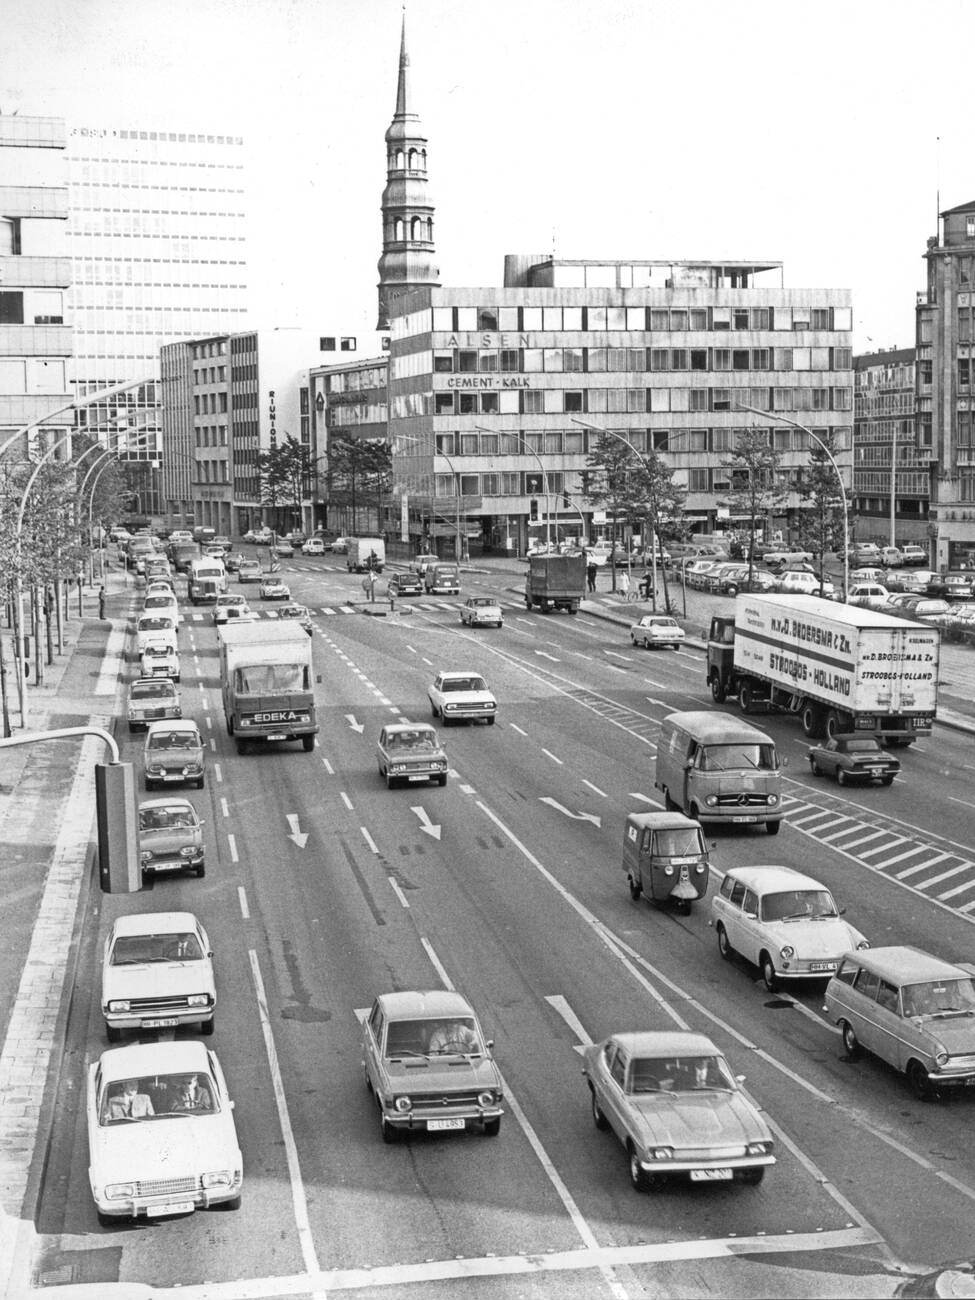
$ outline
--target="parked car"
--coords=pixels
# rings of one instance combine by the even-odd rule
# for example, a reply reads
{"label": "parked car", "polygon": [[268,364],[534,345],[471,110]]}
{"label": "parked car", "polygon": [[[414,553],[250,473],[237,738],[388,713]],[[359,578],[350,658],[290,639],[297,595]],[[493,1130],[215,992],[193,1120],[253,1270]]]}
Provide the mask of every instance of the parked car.
{"label": "parked car", "polygon": [[647,614],[630,627],[630,638],[633,645],[647,649],[658,646],[676,649],[685,639],[685,631],[670,614]]}
{"label": "parked car", "polygon": [[259,595],[261,600],[278,600],[289,601],[291,597],[290,589],[287,584],[275,576],[265,576],[260,584]]}
{"label": "parked car", "polygon": [[503,624],[503,614],[500,604],[493,597],[471,597],[460,607],[460,622],[471,627],[486,625],[500,628]]}
{"label": "parked car", "polygon": [[422,575],[414,571],[405,571],[394,575],[389,580],[387,586],[387,595],[393,598],[422,595],[424,591]]}
{"label": "parked car", "polygon": [[880,561],[885,567],[894,568],[901,567],[904,563],[903,553],[898,546],[886,546],[881,548],[881,556]]}
{"label": "parked car", "polygon": [[637,1191],[658,1190],[674,1176],[694,1182],[735,1182],[755,1186],[763,1180],[765,1169],[775,1163],[773,1135],[761,1113],[744,1094],[722,1053],[710,1039],[700,1034],[676,1031],[616,1033],[584,1049],[583,1072],[588,1084],[592,1118],[598,1130],[612,1129],[626,1150],[631,1183]]}
{"label": "parked car", "polygon": [[[889,575],[884,569],[877,567],[859,567],[849,571],[849,580],[851,587],[856,584],[887,584]],[[894,590],[890,586],[888,590]]]}
{"label": "parked car", "polygon": [[152,721],[182,718],[181,697],[174,680],[168,677],[150,678],[142,677],[135,680],[129,688],[127,711],[128,729],[130,733],[147,728]]}
{"label": "parked car", "polygon": [[147,1031],[195,1025],[204,1037],[214,1033],[216,994],[210,940],[194,914],[182,911],[129,914],[116,918],[104,946],[101,985],[101,1007],[109,1042],[120,1041],[123,1030]]}
{"label": "parked car", "polygon": [[889,599],[890,593],[886,587],[878,583],[860,583],[851,585],[847,598],[847,603],[858,606],[879,610],[885,607]]}
{"label": "parked car", "polygon": [[107,1225],[122,1219],[153,1221],[163,1216],[184,1214],[218,1205],[233,1211],[240,1207],[244,1166],[225,1077],[215,1054],[199,1041],[169,1041],[110,1048],[88,1067],[86,1108],[89,1152],[89,1181],[100,1224]]}
{"label": "parked car", "polygon": [[326,546],[323,540],[319,537],[313,537],[304,542],[301,548],[303,556],[320,556],[326,554]]}
{"label": "parked car", "polygon": [[777,590],[784,593],[792,593],[821,596],[827,599],[833,599],[835,595],[835,586],[829,579],[822,579],[815,573],[803,571],[787,571],[780,575],[777,582]]}
{"label": "parked car", "polygon": [[928,552],[924,547],[916,544],[905,544],[901,549],[902,561],[904,565],[915,565],[922,566],[926,564],[929,557]]}
{"label": "parked car", "polygon": [[297,621],[310,636],[313,632],[313,625],[309,609],[304,605],[289,601],[277,608],[277,619],[289,619]]}
{"label": "parked car", "polygon": [[487,1136],[498,1136],[503,1112],[503,1080],[491,1052],[493,1043],[486,1039],[471,1004],[456,991],[434,990],[430,991],[400,991],[381,994],[375,1000],[362,1026],[362,1059],[369,1091],[378,1106],[381,1136],[387,1144],[410,1132],[460,1132],[476,1128]]}
{"label": "parked car", "polygon": [[812,878],[785,866],[746,866],[729,869],[712,899],[712,924],[716,930],[719,952],[726,961],[736,952],[760,970],[766,988],[773,993],[782,983],[798,979],[822,979],[831,977],[844,953],[869,946],[863,934],[845,921],[828,888]]}
{"label": "parked car", "polygon": [[436,731],[431,725],[424,723],[389,723],[382,728],[377,745],[377,761],[380,774],[390,789],[400,781],[411,783],[434,780],[442,787],[447,783],[447,758]]}
{"label": "parked car", "polygon": [[721,578],[716,589],[718,594],[733,597],[740,593],[757,592],[773,592],[778,590],[778,581],[774,574],[754,566],[749,579],[748,568],[745,564],[737,573]]}
{"label": "parked car", "polygon": [[198,790],[203,788],[205,780],[204,745],[198,726],[191,718],[174,721],[155,721],[149,724],[143,754],[146,791],[150,790],[161,784],[176,784],[193,783]]}
{"label": "parked car", "polygon": [[924,598],[911,602],[907,602],[904,607],[910,613],[910,617],[920,621],[926,621],[930,619],[936,620],[951,614],[951,606],[949,602],[943,599],[929,598]]}
{"label": "parked car", "polygon": [[943,577],[946,589],[945,598],[950,601],[967,601],[971,599],[973,594],[973,576],[959,573],[950,573]]}
{"label": "parked car", "polygon": [[884,785],[890,785],[901,768],[899,760],[887,753],[875,736],[851,733],[839,733],[817,746],[810,747],[808,755],[811,771],[814,776],[826,775],[834,776],[839,784],[843,785],[852,780],[878,781]]}
{"label": "parked car", "polygon": [[813,557],[810,552],[803,550],[795,550],[784,549],[780,550],[767,552],[763,558],[765,564],[772,573],[780,573],[790,566],[803,563],[811,563]]}
{"label": "parked car", "polygon": [[260,561],[253,559],[246,559],[240,562],[237,575],[239,583],[257,582],[261,581],[263,573],[262,567]]}
{"label": "parked car", "polygon": [[495,723],[497,712],[497,701],[483,677],[476,673],[465,671],[440,671],[428,689],[428,695],[433,716],[441,718],[445,727],[453,721],[475,721],[484,720],[489,726]]}
{"label": "parked car", "polygon": [[271,529],[260,528],[246,531],[243,535],[243,542],[258,545],[269,545],[273,536]]}
{"label": "parked car", "polygon": [[203,823],[199,818],[192,803],[186,798],[170,796],[140,802],[138,808],[138,834],[142,877],[163,873],[170,873],[189,870],[202,878],[205,874],[205,857],[203,837]]}
{"label": "parked car", "polygon": [[686,585],[699,590],[704,590],[708,575],[723,562],[715,559],[699,559],[693,561],[684,568],[684,576]]}

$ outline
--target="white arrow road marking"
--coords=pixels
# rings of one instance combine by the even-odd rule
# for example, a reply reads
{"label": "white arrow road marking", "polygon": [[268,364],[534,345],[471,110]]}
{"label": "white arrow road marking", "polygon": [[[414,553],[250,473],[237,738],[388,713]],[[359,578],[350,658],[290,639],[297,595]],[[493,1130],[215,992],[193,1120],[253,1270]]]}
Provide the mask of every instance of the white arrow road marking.
{"label": "white arrow road marking", "polygon": [[653,697],[647,696],[646,699],[649,703],[663,707],[668,707],[666,702],[662,700]]}
{"label": "white arrow road marking", "polygon": [[573,819],[590,821],[596,827],[601,829],[601,819],[598,815],[582,812],[577,812],[573,813],[551,797],[541,797],[540,801],[551,806],[565,815]]}
{"label": "white arrow road marking", "polygon": [[346,719],[349,723],[352,730],[361,734],[364,730],[364,724],[358,723],[356,720],[355,715],[345,715]]}
{"label": "white arrow road marking", "polygon": [[565,998],[560,995],[547,995],[545,999],[562,1018],[579,1040],[574,1046],[574,1050],[581,1055],[585,1048],[592,1045],[593,1041],[584,1028]]}
{"label": "white arrow road marking", "polygon": [[593,792],[601,797],[607,797],[604,791],[600,789],[587,780],[583,778],[583,784],[589,787]]}
{"label": "white arrow road marking", "polygon": [[293,840],[297,847],[303,848],[307,842],[308,834],[300,831],[299,826],[299,815],[287,814],[286,817],[290,827],[290,831],[288,838]]}
{"label": "white arrow road marking", "polygon": [[641,792],[630,792],[628,797],[636,800],[650,804],[656,807],[661,807],[659,801]]}
{"label": "white arrow road marking", "polygon": [[411,810],[416,814],[421,824],[421,830],[437,840],[441,840],[441,826],[431,822],[425,809],[421,806],[412,806]]}

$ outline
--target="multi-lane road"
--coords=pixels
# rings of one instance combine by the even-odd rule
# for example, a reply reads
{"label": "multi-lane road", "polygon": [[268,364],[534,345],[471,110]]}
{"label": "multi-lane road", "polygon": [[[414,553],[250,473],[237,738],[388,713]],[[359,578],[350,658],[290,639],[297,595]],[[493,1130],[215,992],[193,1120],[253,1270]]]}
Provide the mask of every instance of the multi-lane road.
{"label": "multi-lane road", "polygon": [[[397,617],[364,617],[360,586],[333,562],[297,559],[282,566],[295,598],[311,607],[321,731],[312,754],[292,745],[239,757],[224,728],[217,677],[216,633],[207,616],[187,609],[181,640],[184,712],[199,722],[210,745],[208,787],[188,793],[208,823],[206,879],[160,879],[139,895],[92,896],[69,1025],[62,1094],[41,1201],[35,1282],[150,1283],[152,1295],[235,1298],[353,1293],[368,1297],[553,1297],[893,1295],[900,1280],[972,1253],[975,1155],[968,1140],[975,1102],[967,1095],[927,1106],[875,1060],[844,1061],[838,1036],[821,1017],[821,986],[770,996],[753,968],[721,960],[706,903],[685,917],[630,899],[620,861],[625,812],[660,805],[652,780],[660,719],[675,709],[711,707],[700,650],[638,652],[618,625],[593,618],[528,614],[514,591],[518,573],[469,575],[467,592],[503,594],[505,627],[472,631],[459,625],[456,599],[419,600]],[[101,1229],[89,1194],[83,1100],[85,1064],[107,1047],[98,1002],[101,944],[114,917],[127,911],[193,909],[213,939],[219,999],[214,1045],[229,1081],[246,1166],[242,1209]],[[712,834],[714,874],[743,863],[785,863],[822,879],[873,943],[907,942],[954,959],[972,958],[975,903],[971,737],[944,729],[902,754],[903,774],[890,788],[842,789],[809,776],[805,741],[794,720],[763,719],[786,757],[787,824],[776,839],[755,831]],[[725,1052],[776,1132],[778,1161],[759,1188],[678,1186],[646,1196],[631,1189],[623,1149],[592,1123],[578,1049],[614,1030],[680,1027],[707,1032]],[[379,990],[454,986],[474,1002],[506,1079],[507,1111],[498,1140],[452,1134],[385,1146],[361,1070],[359,1017]],[[501,703],[496,727],[454,727],[443,733],[451,768],[447,786],[387,790],[376,769],[375,740],[383,721],[430,718],[425,687],[441,667],[482,672]],[[139,737],[118,739],[141,775]]]}

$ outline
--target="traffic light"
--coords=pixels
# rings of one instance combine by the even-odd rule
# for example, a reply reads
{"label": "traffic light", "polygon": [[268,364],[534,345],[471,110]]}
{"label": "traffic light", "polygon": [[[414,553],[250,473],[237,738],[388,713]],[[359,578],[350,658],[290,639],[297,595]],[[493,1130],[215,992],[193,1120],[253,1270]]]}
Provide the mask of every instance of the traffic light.
{"label": "traffic light", "polygon": [[539,516],[538,505],[538,501],[535,497],[530,500],[530,521],[534,523],[538,521]]}

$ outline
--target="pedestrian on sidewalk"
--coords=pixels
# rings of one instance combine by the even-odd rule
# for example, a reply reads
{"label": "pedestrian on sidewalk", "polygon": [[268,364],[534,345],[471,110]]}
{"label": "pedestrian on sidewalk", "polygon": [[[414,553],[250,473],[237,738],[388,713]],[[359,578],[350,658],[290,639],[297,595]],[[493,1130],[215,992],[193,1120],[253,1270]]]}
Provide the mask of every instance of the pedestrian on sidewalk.
{"label": "pedestrian on sidewalk", "polygon": [[588,590],[591,593],[596,591],[597,564],[591,559],[587,562],[586,570]]}
{"label": "pedestrian on sidewalk", "polygon": [[106,616],[106,597],[104,585],[99,586],[98,601],[99,619],[104,620]]}
{"label": "pedestrian on sidewalk", "polygon": [[630,588],[630,581],[628,572],[624,569],[619,577],[618,589],[621,597],[624,601],[628,597]]}

